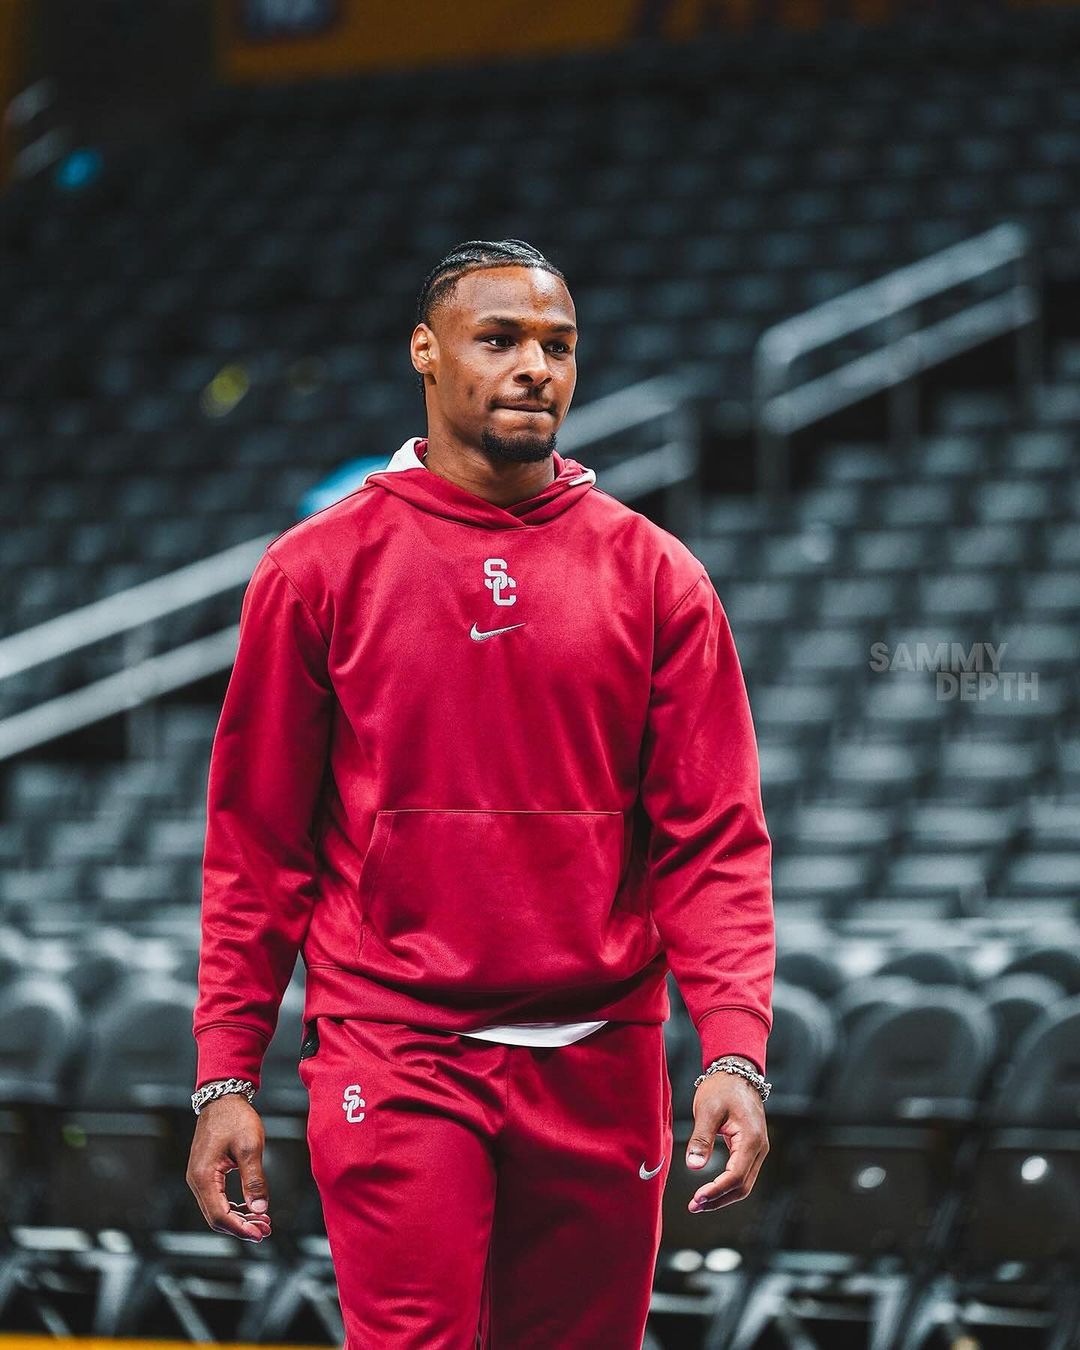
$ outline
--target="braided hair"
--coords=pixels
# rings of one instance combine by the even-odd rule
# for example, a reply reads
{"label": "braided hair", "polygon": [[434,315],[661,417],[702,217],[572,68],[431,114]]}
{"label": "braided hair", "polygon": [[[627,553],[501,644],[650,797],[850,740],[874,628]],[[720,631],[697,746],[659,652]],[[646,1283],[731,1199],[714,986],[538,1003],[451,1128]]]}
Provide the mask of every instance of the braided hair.
{"label": "braided hair", "polygon": [[[509,238],[500,241],[470,240],[458,244],[429,272],[417,296],[416,322],[431,325],[434,314],[448,301],[459,278],[467,273],[475,270],[518,265],[542,268],[565,282],[565,275],[539,251],[522,239]],[[423,400],[425,390],[424,375],[417,372],[419,391]]]}

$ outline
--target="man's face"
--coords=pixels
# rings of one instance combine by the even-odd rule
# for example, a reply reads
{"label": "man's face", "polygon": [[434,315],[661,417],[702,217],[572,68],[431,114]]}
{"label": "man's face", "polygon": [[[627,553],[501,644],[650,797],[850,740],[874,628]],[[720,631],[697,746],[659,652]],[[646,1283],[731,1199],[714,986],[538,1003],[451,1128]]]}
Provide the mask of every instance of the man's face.
{"label": "man's face", "polygon": [[516,265],[471,271],[458,280],[446,303],[432,315],[432,327],[419,323],[413,333],[412,351],[414,367],[435,377],[426,385],[429,426],[444,425],[455,437],[498,460],[521,462],[542,461],[556,449],[556,432],[569,408],[576,382],[576,314],[565,282],[540,268]]}

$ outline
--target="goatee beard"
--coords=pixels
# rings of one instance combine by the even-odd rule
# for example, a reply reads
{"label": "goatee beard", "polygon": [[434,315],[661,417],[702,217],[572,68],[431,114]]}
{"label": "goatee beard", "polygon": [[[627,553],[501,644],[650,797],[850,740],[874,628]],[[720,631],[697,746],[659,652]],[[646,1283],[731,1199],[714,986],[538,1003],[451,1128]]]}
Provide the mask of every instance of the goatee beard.
{"label": "goatee beard", "polygon": [[556,433],[554,432],[545,437],[527,433],[519,433],[513,436],[505,436],[485,427],[481,434],[481,447],[493,460],[505,462],[530,463],[541,461],[551,456],[556,448]]}

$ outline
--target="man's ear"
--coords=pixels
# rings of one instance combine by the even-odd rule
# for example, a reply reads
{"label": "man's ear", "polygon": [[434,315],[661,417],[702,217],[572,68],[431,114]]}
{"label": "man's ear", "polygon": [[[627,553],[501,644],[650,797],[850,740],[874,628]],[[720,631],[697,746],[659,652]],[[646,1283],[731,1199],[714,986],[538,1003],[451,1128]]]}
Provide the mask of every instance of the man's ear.
{"label": "man's ear", "polygon": [[413,366],[422,376],[432,373],[438,358],[438,347],[437,340],[432,330],[425,323],[418,323],[413,332],[410,345]]}

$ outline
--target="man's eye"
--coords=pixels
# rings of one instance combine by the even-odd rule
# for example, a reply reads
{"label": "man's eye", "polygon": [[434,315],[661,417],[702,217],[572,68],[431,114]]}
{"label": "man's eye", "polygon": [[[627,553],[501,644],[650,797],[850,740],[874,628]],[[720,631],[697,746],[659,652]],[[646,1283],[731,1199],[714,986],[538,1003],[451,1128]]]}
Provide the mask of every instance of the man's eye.
{"label": "man's eye", "polygon": [[[486,342],[511,341],[512,339],[506,334],[487,335],[482,340]],[[568,344],[558,341],[554,341],[550,346],[557,348],[560,352],[569,354],[571,350]]]}

